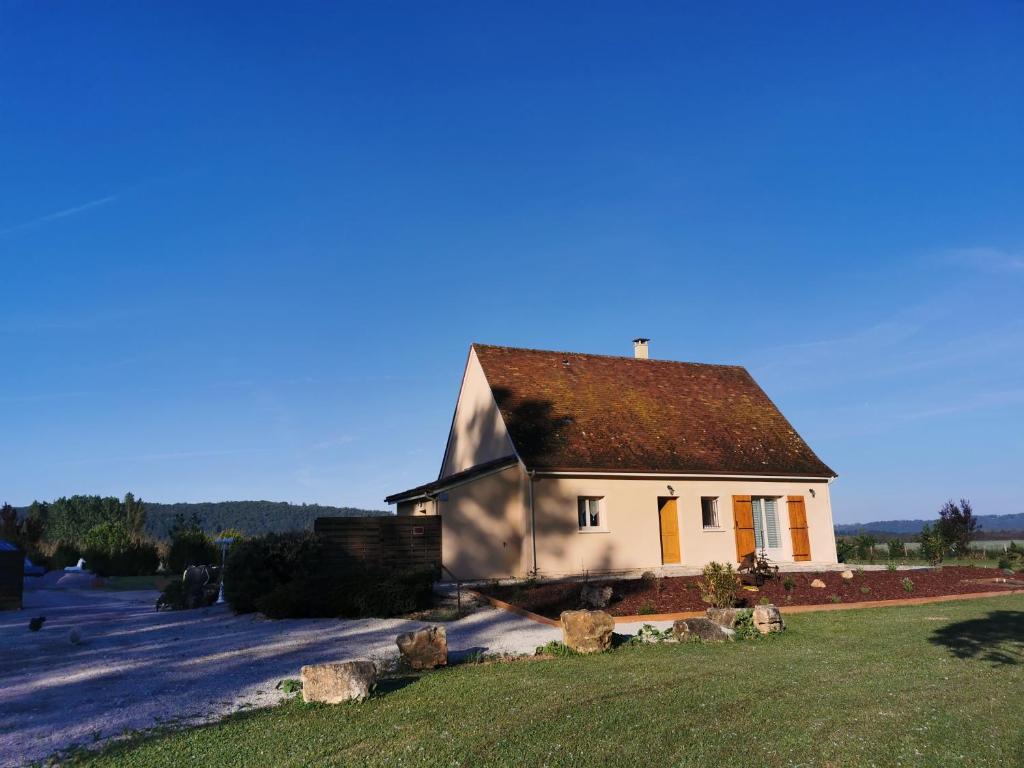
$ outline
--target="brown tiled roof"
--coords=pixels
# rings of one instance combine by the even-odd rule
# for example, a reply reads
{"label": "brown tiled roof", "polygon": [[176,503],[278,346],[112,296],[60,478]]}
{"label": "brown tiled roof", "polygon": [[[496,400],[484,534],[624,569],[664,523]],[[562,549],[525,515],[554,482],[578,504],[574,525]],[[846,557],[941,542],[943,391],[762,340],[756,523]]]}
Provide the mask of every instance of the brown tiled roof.
{"label": "brown tiled roof", "polygon": [[473,345],[519,456],[529,469],[775,475],[831,477],[836,475],[815,454],[743,367],[676,362],[478,345]]}

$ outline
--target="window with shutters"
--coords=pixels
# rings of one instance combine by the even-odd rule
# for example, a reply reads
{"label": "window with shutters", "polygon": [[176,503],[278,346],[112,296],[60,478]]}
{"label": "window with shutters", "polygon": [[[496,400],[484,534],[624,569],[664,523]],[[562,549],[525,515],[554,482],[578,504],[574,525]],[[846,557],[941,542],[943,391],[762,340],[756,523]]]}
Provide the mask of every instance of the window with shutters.
{"label": "window with shutters", "polygon": [[582,496],[578,498],[578,516],[579,530],[582,532],[594,532],[604,530],[603,497],[584,497]]}
{"label": "window with shutters", "polygon": [[778,549],[782,546],[778,519],[778,508],[777,499],[773,497],[751,497],[756,549]]}

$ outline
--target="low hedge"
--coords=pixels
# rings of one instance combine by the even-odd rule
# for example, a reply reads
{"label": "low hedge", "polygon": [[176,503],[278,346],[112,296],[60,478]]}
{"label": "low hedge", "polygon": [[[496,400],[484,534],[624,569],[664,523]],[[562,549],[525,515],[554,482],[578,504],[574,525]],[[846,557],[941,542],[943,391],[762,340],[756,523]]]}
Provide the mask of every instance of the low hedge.
{"label": "low hedge", "polygon": [[270,618],[284,618],[393,616],[430,606],[433,573],[421,571],[386,571],[354,565],[343,567],[327,557],[323,542],[315,533],[289,533],[268,535],[240,542],[233,547],[228,557],[225,575],[225,597],[236,613],[262,612]]}

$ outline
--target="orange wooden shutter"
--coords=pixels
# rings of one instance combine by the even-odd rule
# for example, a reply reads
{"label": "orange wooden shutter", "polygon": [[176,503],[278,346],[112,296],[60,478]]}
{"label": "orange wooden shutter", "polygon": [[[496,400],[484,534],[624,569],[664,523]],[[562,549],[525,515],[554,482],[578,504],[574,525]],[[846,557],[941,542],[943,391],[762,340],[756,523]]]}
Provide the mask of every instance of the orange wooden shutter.
{"label": "orange wooden shutter", "polygon": [[733,495],[734,526],[737,554],[737,561],[741,561],[746,556],[755,552],[755,540],[751,496]]}
{"label": "orange wooden shutter", "polygon": [[793,548],[793,556],[795,561],[809,561],[811,558],[804,496],[788,496],[787,501]]}

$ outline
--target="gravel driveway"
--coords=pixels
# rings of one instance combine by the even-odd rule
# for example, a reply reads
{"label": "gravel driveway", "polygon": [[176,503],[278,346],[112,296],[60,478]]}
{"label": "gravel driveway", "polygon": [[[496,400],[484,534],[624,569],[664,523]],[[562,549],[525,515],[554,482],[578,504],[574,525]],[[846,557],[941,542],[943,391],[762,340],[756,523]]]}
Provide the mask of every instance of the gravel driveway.
{"label": "gravel driveway", "polygon": [[[267,620],[257,616],[233,616],[225,605],[194,611],[156,613],[153,607],[158,593],[42,589],[25,592],[25,610],[0,613],[0,766],[20,766],[76,744],[89,745],[132,731],[170,723],[194,723],[212,720],[244,707],[272,705],[283,697],[274,687],[281,679],[297,677],[302,664],[361,656],[386,661],[396,658],[395,636],[425,623],[401,620]],[[446,626],[453,660],[473,651],[527,653],[549,640],[561,638],[559,630],[489,607]],[[29,618],[42,615],[48,617],[40,632],[28,631]],[[74,646],[68,639],[73,626],[81,633],[83,643]]]}

